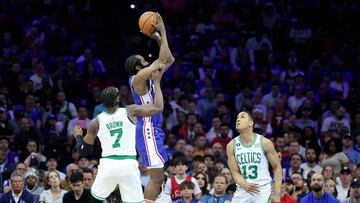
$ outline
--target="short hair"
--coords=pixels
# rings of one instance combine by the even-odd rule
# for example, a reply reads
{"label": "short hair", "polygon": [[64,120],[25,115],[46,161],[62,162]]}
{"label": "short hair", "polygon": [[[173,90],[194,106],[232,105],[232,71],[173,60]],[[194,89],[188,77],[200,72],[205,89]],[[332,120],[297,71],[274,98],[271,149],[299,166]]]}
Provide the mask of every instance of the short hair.
{"label": "short hair", "polygon": [[243,108],[240,112],[240,113],[243,112],[247,113],[251,121],[252,120],[253,122],[254,118],[253,120],[253,115],[251,111],[248,109]]}
{"label": "short hair", "polygon": [[188,189],[194,189],[195,186],[193,182],[189,181],[185,181],[181,183],[180,186],[181,190]]}
{"label": "short hair", "polygon": [[181,165],[187,165],[187,161],[185,157],[184,156],[180,156],[180,157],[175,158],[173,162],[174,166]]}
{"label": "short hair", "polygon": [[130,75],[135,75],[137,73],[136,66],[141,65],[141,61],[138,57],[138,55],[132,55],[126,59],[125,64],[125,69],[129,74]]}
{"label": "short hair", "polygon": [[91,173],[92,177],[93,175],[93,171],[91,169],[87,168],[83,168],[82,171],[83,175],[85,173]]}
{"label": "short hair", "polygon": [[14,171],[11,175],[10,177],[12,181],[15,177],[21,177],[24,182],[25,177],[24,176],[24,175],[18,172]]}
{"label": "short hair", "polygon": [[217,174],[214,178],[214,182],[216,178],[219,177],[223,177],[225,180],[226,185],[228,183],[227,180],[226,176],[222,174],[218,173],[220,174]]}
{"label": "short hair", "polygon": [[102,91],[100,95],[100,99],[101,101],[107,109],[108,108],[118,106],[118,102],[117,104],[116,99],[118,97],[120,93],[118,89],[119,88],[113,87],[115,86],[111,86],[109,87],[108,87],[103,90]]}
{"label": "short hair", "polygon": [[80,181],[80,182],[84,182],[83,181],[84,178],[82,173],[78,171],[73,173],[72,173],[70,177],[70,182],[72,183],[76,183]]}

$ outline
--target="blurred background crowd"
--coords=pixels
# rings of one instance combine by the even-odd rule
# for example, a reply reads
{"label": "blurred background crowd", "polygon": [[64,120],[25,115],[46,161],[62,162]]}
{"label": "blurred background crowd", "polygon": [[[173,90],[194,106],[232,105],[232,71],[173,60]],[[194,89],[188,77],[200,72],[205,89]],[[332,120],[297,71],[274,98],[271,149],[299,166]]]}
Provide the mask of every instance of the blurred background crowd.
{"label": "blurred background crowd", "polygon": [[[196,0],[110,1],[106,3],[90,0],[16,0],[12,1],[0,1],[0,150],[0,192],[5,193],[18,188],[27,190],[38,200],[49,194],[46,189],[55,190],[62,199],[66,191],[71,191],[71,175],[74,181],[82,180],[84,188],[90,188],[95,177],[101,150],[98,141],[95,146],[99,148],[91,157],[80,157],[74,146],[72,131],[76,124],[85,130],[89,121],[104,109],[98,98],[101,90],[110,85],[116,85],[121,90],[121,105],[133,103],[128,84],[128,76],[124,69],[124,59],[131,54],[140,53],[149,61],[157,59],[158,49],[156,42],[140,34],[136,21],[142,12],[149,10],[160,11],[166,24],[169,44],[176,61],[163,77],[162,86],[165,102],[163,128],[166,133],[165,143],[170,160],[166,165],[167,176],[172,176],[177,174],[177,157],[185,157],[188,174],[197,179],[203,195],[209,192],[214,194],[213,181],[219,173],[226,177],[226,186],[215,188],[223,193],[234,191],[234,182],[227,166],[225,148],[227,143],[238,134],[235,129],[235,119],[241,109],[247,109],[253,113],[255,123],[254,130],[272,140],[282,160],[284,193],[297,201],[311,189],[309,181],[312,171],[322,173],[325,179],[324,189],[341,201],[354,194],[360,183],[360,129],[360,35],[356,20],[360,18],[360,3],[354,0],[309,0],[305,1],[291,0],[221,0]],[[147,170],[139,164],[144,186],[148,180]],[[16,173],[25,184],[15,185]]]}

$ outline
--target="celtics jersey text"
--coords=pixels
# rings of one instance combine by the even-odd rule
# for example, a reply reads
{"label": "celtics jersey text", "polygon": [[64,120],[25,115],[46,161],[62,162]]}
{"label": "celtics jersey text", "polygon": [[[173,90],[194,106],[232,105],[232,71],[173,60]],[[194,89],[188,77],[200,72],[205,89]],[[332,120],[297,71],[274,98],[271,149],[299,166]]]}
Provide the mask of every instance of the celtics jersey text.
{"label": "celtics jersey text", "polygon": [[102,157],[112,156],[115,155],[136,156],[135,142],[135,138],[136,126],[128,119],[127,114],[127,110],[124,108],[118,108],[113,114],[109,114],[104,111],[100,114],[97,117],[99,124],[99,130],[97,135],[100,139],[102,150]]}
{"label": "celtics jersey text", "polygon": [[240,135],[233,139],[233,145],[235,158],[239,168],[246,182],[250,182],[259,184],[261,186],[270,183],[272,179],[269,172],[268,161],[263,149],[263,136],[258,134],[254,133],[253,143],[249,145],[245,145],[242,143]]}

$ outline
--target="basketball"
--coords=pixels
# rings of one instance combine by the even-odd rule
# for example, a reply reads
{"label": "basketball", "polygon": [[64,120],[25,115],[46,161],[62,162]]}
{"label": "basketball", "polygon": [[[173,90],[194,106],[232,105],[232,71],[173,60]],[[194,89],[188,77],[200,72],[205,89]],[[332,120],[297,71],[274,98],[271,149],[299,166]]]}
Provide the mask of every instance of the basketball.
{"label": "basketball", "polygon": [[144,13],[140,16],[138,23],[139,23],[139,27],[142,32],[148,34],[152,34],[156,31],[156,27],[154,25],[158,24],[157,23],[157,14],[155,12],[149,11]]}

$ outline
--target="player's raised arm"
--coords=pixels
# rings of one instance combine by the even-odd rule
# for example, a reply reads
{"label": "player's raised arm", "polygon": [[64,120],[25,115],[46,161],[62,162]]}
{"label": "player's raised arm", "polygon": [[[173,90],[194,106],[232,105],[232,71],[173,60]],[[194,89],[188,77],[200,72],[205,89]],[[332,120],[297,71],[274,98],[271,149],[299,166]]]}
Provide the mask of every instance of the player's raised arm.
{"label": "player's raised arm", "polygon": [[83,137],[83,131],[81,127],[79,126],[75,126],[73,132],[73,136],[75,137],[76,141],[76,149],[79,150],[80,156],[86,156],[92,153],[93,149],[93,145],[99,128],[99,123],[96,117],[89,123],[85,137]]}
{"label": "player's raised arm", "polygon": [[162,72],[158,71],[154,71],[152,75],[152,78],[154,82],[155,90],[155,99],[154,104],[133,105],[130,105],[126,107],[128,112],[129,117],[135,117],[139,116],[144,117],[148,117],[158,113],[162,112],[164,107],[163,97],[160,85],[160,81],[162,76]]}
{"label": "player's raised arm", "polygon": [[227,144],[226,151],[228,159],[228,162],[229,168],[236,184],[238,185],[246,191],[253,195],[255,195],[259,193],[258,184],[252,183],[247,183],[242,175],[236,162],[235,156],[234,154],[233,141],[232,141]]}
{"label": "player's raised arm", "polygon": [[267,157],[267,158],[273,169],[274,177],[274,192],[272,197],[272,201],[276,203],[279,202],[280,202],[280,196],[282,180],[282,175],[281,164],[277,153],[272,142],[268,139],[264,138],[263,141],[264,151]]}

